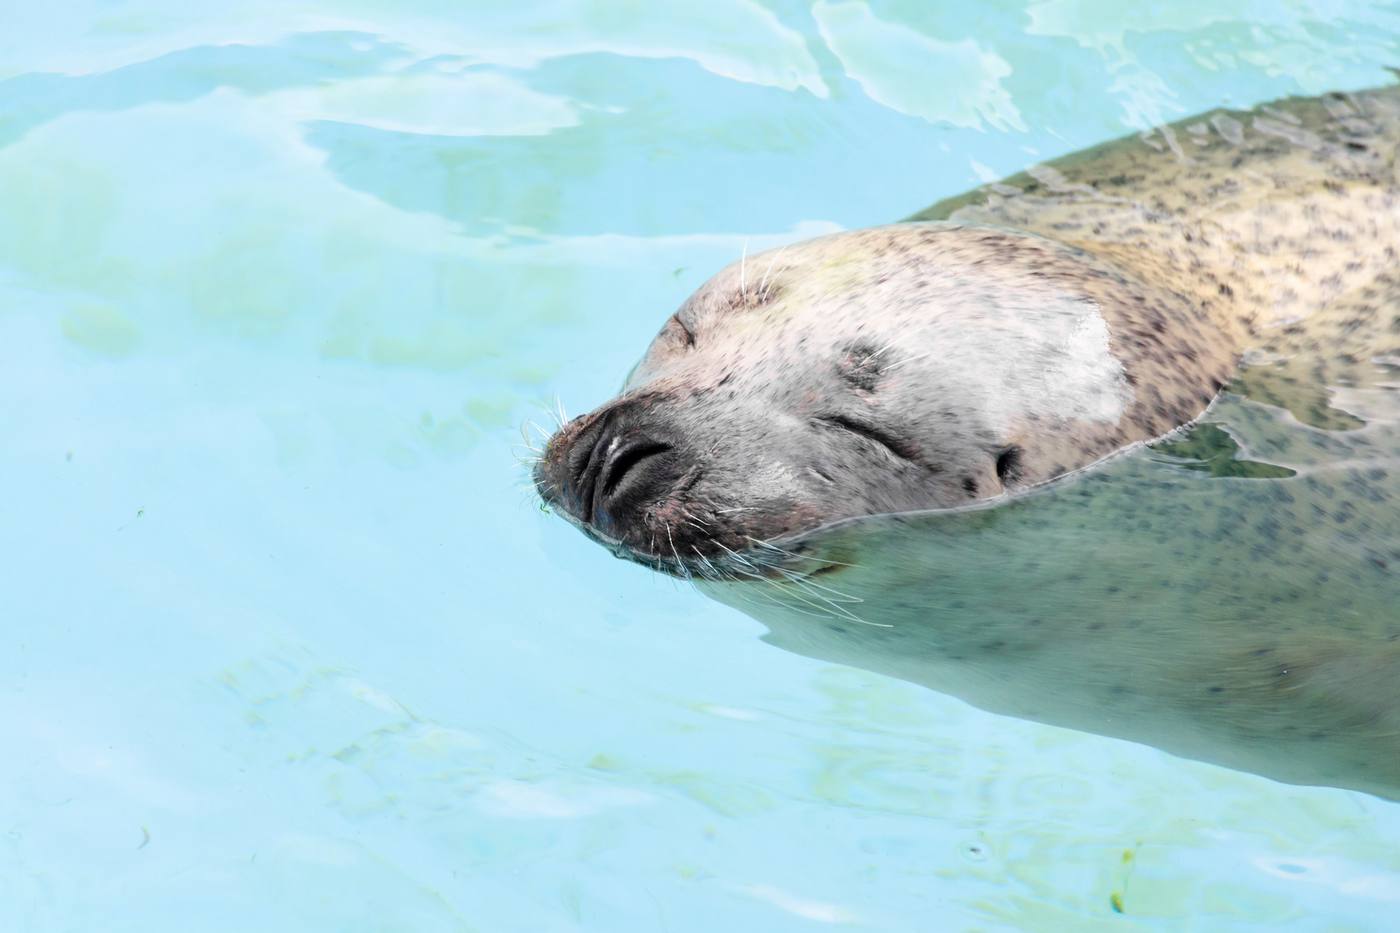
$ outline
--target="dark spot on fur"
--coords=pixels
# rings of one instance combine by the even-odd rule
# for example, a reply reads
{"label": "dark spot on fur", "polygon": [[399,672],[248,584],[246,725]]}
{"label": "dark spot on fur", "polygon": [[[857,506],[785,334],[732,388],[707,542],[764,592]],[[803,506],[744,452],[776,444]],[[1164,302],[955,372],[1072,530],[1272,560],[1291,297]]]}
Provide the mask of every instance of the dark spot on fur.
{"label": "dark spot on fur", "polygon": [[845,381],[853,387],[862,391],[873,391],[878,383],[884,369],[884,362],[879,349],[868,343],[855,343],[845,348],[837,363],[838,372]]}
{"label": "dark spot on fur", "polygon": [[965,492],[972,496],[977,496],[979,487],[976,479],[971,476],[967,476],[962,479],[961,485]]}
{"label": "dark spot on fur", "polygon": [[1021,460],[1023,451],[1019,446],[1011,445],[1001,450],[997,455],[995,467],[998,478],[1005,485],[1015,481],[1021,475]]}

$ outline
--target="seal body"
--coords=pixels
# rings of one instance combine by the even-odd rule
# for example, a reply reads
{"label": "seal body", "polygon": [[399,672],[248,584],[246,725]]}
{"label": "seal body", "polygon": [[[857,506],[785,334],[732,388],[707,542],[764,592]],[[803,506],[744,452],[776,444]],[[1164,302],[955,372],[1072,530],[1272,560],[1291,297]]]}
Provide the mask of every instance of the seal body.
{"label": "seal body", "polygon": [[929,685],[991,710],[1153,744],[1173,752],[1301,783],[1333,784],[1400,798],[1400,102],[1395,88],[1213,113],[1062,159],[932,207],[904,223],[826,237],[743,260],[720,272],[670,318],[616,399],[560,429],[535,470],[540,493],[576,525],[623,556],[686,577],[766,623],[777,645]]}

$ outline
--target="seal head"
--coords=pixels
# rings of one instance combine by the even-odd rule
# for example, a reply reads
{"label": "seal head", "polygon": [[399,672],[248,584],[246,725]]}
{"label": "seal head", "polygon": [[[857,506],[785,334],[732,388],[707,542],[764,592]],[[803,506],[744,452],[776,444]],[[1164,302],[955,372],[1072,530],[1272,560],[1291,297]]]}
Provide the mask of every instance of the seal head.
{"label": "seal head", "polygon": [[[1088,254],[1036,236],[998,229],[944,224],[901,224],[828,236],[748,258],[719,272],[670,316],[616,399],[564,426],[549,442],[534,475],[541,496],[586,532],[621,555],[680,575],[778,538],[853,517],[959,507],[1015,491],[1086,465],[1134,441],[1160,435],[1198,414],[1218,387],[1217,372],[1191,372],[1178,393],[1144,395],[1135,389],[1137,360],[1150,356],[1162,329],[1146,319],[1188,313],[1148,299],[1154,294]],[[1123,307],[1135,308],[1142,326],[1114,331]]]}

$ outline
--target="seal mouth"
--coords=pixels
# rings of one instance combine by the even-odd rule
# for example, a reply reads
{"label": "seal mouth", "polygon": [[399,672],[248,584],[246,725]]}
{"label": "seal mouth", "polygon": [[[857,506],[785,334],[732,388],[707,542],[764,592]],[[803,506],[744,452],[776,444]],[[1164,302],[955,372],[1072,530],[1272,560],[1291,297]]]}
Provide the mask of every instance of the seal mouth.
{"label": "seal mouth", "polygon": [[[795,582],[824,576],[849,568],[851,564],[817,555],[807,544],[793,543],[788,547],[752,538],[749,547],[736,550],[720,544],[721,553],[707,555],[694,548],[694,555],[643,551],[625,539],[611,535],[566,509],[558,509],[558,513],[588,538],[616,557],[677,579],[693,582],[745,583],[750,582]],[[545,498],[542,504],[549,506],[555,505]]]}

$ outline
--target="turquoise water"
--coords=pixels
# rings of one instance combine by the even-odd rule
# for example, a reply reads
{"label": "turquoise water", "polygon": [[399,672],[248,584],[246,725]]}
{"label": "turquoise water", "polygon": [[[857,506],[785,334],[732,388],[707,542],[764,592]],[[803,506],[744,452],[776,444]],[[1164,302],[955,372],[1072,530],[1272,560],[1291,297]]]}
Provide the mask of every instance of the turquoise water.
{"label": "turquoise water", "polygon": [[1391,929],[1400,897],[1400,807],[1356,793],[1286,786],[1125,743],[988,715],[918,687],[793,656],[761,643],[758,623],[608,554],[536,507],[518,451],[522,421],[549,425],[556,392],[571,415],[608,398],[662,321],[710,273],[741,254],[830,230],[885,222],[1026,164],[1208,107],[1383,83],[1400,59],[1400,4],[1042,2],[959,4],[709,0],[705,3],[231,2],[205,12],[177,3],[11,3],[0,34],[0,452],[3,636],[0,658],[0,929],[20,931],[601,931]]}

